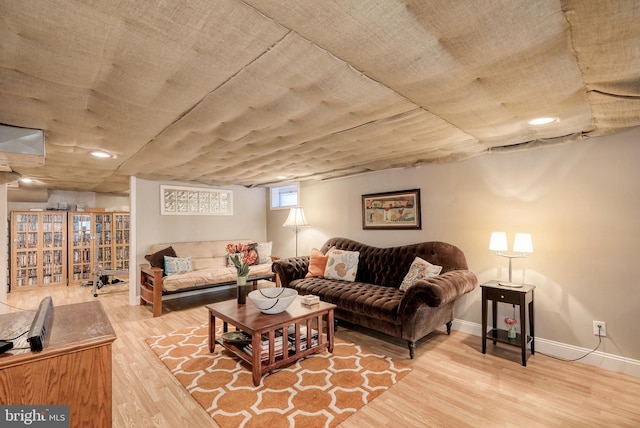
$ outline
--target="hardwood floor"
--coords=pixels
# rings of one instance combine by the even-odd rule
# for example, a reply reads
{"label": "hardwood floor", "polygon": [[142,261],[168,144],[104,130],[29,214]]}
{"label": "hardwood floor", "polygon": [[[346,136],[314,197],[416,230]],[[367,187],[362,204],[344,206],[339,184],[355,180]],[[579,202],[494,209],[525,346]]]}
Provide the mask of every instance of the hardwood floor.
{"label": "hardwood floor", "polygon": [[[359,344],[369,350],[386,355],[413,366],[413,371],[396,385],[341,424],[341,428],[387,427],[640,427],[640,379],[576,363],[563,362],[537,354],[530,357],[526,368],[520,365],[519,349],[502,345],[494,347],[489,343],[487,355],[481,354],[481,338],[454,331],[449,337],[443,332],[435,332],[417,345],[415,358],[410,361],[406,343],[353,326],[340,326],[336,337]],[[235,290],[219,291],[167,302],[162,317],[152,319],[150,307],[128,306],[128,292],[122,285],[102,288],[98,297],[109,316],[117,335],[113,348],[113,427],[216,427],[215,423],[175,379],[144,342],[144,338],[207,322],[207,312],[202,305],[235,297]],[[41,290],[13,292],[8,295],[8,304],[25,309],[35,309],[43,296],[52,295],[54,306],[96,299],[87,287],[63,286]]]}

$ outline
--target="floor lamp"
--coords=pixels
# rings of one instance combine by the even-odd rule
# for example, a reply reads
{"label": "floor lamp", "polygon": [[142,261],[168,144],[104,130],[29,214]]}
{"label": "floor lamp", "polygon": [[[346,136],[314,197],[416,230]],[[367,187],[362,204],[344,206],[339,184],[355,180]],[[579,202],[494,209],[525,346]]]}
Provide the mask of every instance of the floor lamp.
{"label": "floor lamp", "polygon": [[309,225],[306,218],[302,207],[296,207],[291,209],[283,227],[291,227],[296,235],[296,258],[298,255],[298,233],[302,227],[308,227]]}

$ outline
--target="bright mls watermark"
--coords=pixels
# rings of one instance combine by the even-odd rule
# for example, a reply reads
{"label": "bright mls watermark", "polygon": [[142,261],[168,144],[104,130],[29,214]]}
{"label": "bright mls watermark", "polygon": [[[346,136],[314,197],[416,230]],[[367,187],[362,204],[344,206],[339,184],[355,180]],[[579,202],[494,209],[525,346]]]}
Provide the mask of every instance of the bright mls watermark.
{"label": "bright mls watermark", "polygon": [[6,428],[23,427],[54,428],[69,428],[70,424],[69,420],[70,416],[69,406],[60,405],[42,406],[18,405],[8,406],[0,405],[0,427]]}

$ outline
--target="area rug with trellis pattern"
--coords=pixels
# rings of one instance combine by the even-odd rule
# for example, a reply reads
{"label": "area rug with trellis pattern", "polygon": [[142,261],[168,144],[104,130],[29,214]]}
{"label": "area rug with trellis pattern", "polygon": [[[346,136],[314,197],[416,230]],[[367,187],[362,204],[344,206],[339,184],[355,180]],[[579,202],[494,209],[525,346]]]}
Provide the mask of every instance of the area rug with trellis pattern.
{"label": "area rug with trellis pattern", "polygon": [[[208,351],[208,326],[205,324],[146,339],[148,345],[177,379],[222,428],[233,427],[267,427],[271,428],[301,426],[308,427],[332,427],[336,426],[391,387],[411,371],[409,366],[395,362],[391,358],[368,351],[357,345],[336,339],[333,354],[325,351],[299,360],[286,368],[280,369],[262,377],[261,383],[257,388],[253,384],[250,368],[218,345],[213,354]],[[222,323],[218,320],[216,326],[218,337],[222,332]]]}

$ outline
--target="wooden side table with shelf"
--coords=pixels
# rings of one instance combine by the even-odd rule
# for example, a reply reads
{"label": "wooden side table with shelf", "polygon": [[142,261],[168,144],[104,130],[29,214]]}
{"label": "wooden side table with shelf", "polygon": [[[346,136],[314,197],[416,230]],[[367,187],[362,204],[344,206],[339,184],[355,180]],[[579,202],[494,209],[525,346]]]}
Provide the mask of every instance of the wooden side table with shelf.
{"label": "wooden side table with shelf", "polygon": [[[534,327],[534,293],[535,285],[526,284],[519,287],[503,286],[497,281],[491,281],[481,285],[482,293],[482,353],[486,354],[486,346],[487,338],[493,341],[494,345],[498,342],[520,347],[522,355],[522,365],[526,367],[527,355],[526,349],[529,342],[530,344],[531,354],[535,354]],[[497,303],[506,303],[519,306],[520,322],[520,329],[515,338],[509,338],[506,330],[497,328]],[[488,314],[487,305],[490,300],[492,304],[492,328],[488,331],[487,318]],[[527,336],[525,326],[527,322],[527,307],[528,311],[529,336]]]}

